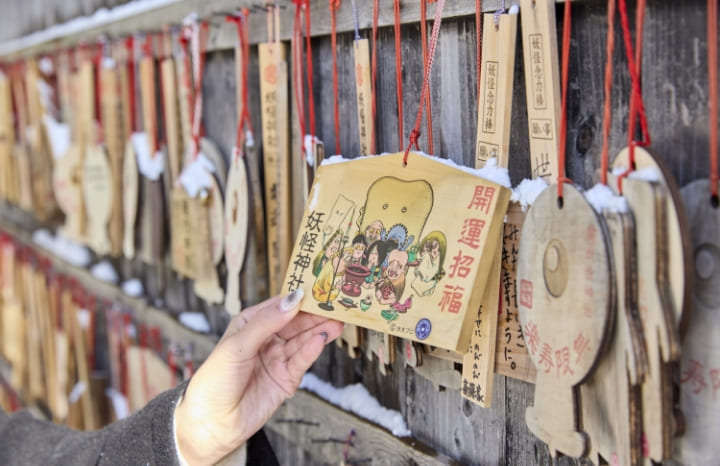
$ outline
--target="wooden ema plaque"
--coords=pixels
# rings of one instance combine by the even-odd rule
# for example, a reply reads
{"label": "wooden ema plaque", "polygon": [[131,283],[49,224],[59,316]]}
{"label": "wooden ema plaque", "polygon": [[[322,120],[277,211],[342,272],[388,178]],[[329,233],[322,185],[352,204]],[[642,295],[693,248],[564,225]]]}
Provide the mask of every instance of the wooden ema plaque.
{"label": "wooden ema plaque", "polygon": [[[683,333],[692,308],[692,288],[693,278],[691,237],[687,227],[688,223],[681,196],[673,175],[665,164],[654,156],[647,150],[641,147],[635,147],[635,162],[637,170],[653,167],[659,175],[659,183],[666,189],[665,204],[666,229],[667,241],[667,267],[672,309],[681,336]],[[613,168],[628,167],[629,150],[625,148],[618,155],[613,163]]]}
{"label": "wooden ema plaque", "polygon": [[178,89],[176,75],[175,62],[173,58],[165,58],[160,65],[160,77],[162,81],[163,103],[163,114],[165,121],[165,133],[167,142],[168,168],[170,180],[170,185],[175,182],[181,171],[182,167],[182,155],[184,152],[184,141],[181,130],[181,121],[178,96]]}
{"label": "wooden ema plaque", "polygon": [[683,352],[680,367],[680,405],[685,421],[685,434],[676,441],[675,458],[683,464],[714,464],[720,456],[720,444],[717,440],[717,434],[720,430],[720,342],[717,337],[720,333],[720,209],[710,204],[710,183],[706,178],[690,183],[681,190],[688,217],[695,257],[695,280],[693,294],[693,310],[683,342]]}
{"label": "wooden ema plaque", "polygon": [[283,293],[302,287],[305,291],[302,310],[397,336],[463,352],[467,351],[470,337],[494,258],[490,251],[499,241],[509,196],[507,189],[427,156],[412,154],[407,167],[402,166],[402,152],[327,165],[319,167],[283,285]]}
{"label": "wooden ema plaque", "polygon": [[194,283],[194,291],[200,297],[211,303],[222,303],[225,295],[219,281],[216,266],[222,258],[224,240],[223,236],[224,210],[222,199],[222,192],[214,175],[209,175],[211,185],[205,197],[201,197],[200,203],[193,204],[197,211],[191,217],[193,238],[196,243],[194,249],[197,268]]}
{"label": "wooden ema plaque", "polygon": [[531,431],[547,444],[552,455],[556,457],[560,453],[574,457],[582,457],[589,447],[587,437],[582,431],[577,406],[577,386],[591,372],[604,345],[612,319],[612,278],[609,244],[604,227],[591,206],[574,186],[565,184],[564,188],[563,207],[559,208],[557,186],[553,185],[543,191],[528,212],[523,227],[517,276],[519,300],[519,315],[529,353],[537,369],[534,405],[526,409],[526,421]]}
{"label": "wooden ema plaque", "polygon": [[615,322],[610,331],[610,347],[600,358],[596,368],[580,388],[583,428],[590,438],[590,459],[596,464],[602,464],[601,457],[609,464],[634,466],[642,464],[642,426],[640,386],[647,372],[647,355],[637,303],[635,233],[632,213],[603,212],[604,217],[612,243],[614,273],[617,288]]}
{"label": "wooden ema plaque", "polygon": [[499,22],[496,27],[494,14],[485,14],[483,22],[483,51],[480,90],[481,94],[478,101],[478,122],[476,144],[476,161],[482,165],[490,158],[497,158],[499,166],[508,166],[510,130],[510,120],[512,108],[512,99],[517,23],[517,15],[499,14]]}
{"label": "wooden ema plaque", "polygon": [[14,193],[13,184],[13,180],[16,176],[12,162],[12,149],[15,143],[14,118],[12,107],[12,93],[10,81],[5,74],[0,74],[0,198],[11,202],[15,202],[16,197]]}
{"label": "wooden ema plaque", "polygon": [[559,128],[558,124],[561,112],[560,83],[555,10],[557,4],[551,0],[521,0],[522,35],[530,147],[532,178],[541,177],[547,181],[554,180],[558,172],[557,157]]}
{"label": "wooden ema plaque", "polygon": [[[623,193],[634,215],[636,229],[638,292],[638,303],[648,357],[648,374],[642,385],[643,442],[647,444],[645,456],[657,461],[667,458],[670,453],[674,425],[671,363],[678,360],[680,355],[680,339],[671,303],[667,270],[665,266],[667,262],[666,205],[665,190],[658,183],[626,178],[623,182]],[[611,185],[618,185],[611,180]]]}
{"label": "wooden ema plaque", "polygon": [[135,255],[135,226],[137,217],[138,205],[139,183],[139,175],[136,157],[132,139],[128,139],[125,146],[125,150],[123,160],[122,179],[123,195],[123,256],[127,259],[132,259]]}
{"label": "wooden ema plaque", "polygon": [[[636,217],[640,249],[649,247],[649,241],[644,240],[656,230],[656,254],[638,252],[639,299],[641,314],[644,324],[658,327],[659,336],[655,334],[648,336],[648,327],[645,328],[650,368],[649,380],[643,385],[643,406],[657,406],[657,409],[643,409],[645,437],[648,447],[645,455],[657,462],[668,459],[672,452],[672,437],[679,433],[681,419],[673,416],[673,406],[678,401],[673,398],[673,372],[676,368],[675,361],[679,360],[679,342],[690,314],[692,294],[692,247],[682,200],[672,175],[664,164],[642,147],[635,147],[635,163],[637,169],[653,169],[659,182],[653,184],[652,195],[635,180],[631,185],[637,192],[626,193],[623,180],[623,191]],[[625,147],[612,163],[615,170],[628,166],[629,150]],[[656,216],[643,221],[649,222],[646,235],[640,234],[640,218],[646,216],[648,209],[654,209]],[[649,347],[658,344],[658,339],[661,346],[662,365],[657,350]],[[617,182],[612,182],[610,186],[617,187]],[[663,310],[652,310],[661,305]],[[665,421],[660,424],[658,415]],[[630,197],[638,197],[631,202]]]}
{"label": "wooden ema plaque", "polygon": [[495,357],[495,373],[527,382],[534,383],[537,376],[537,371],[528,353],[518,314],[517,272],[522,225],[525,215],[519,204],[511,202],[509,206],[506,220],[504,224],[502,254],[500,290],[500,303],[501,307],[497,322]]}
{"label": "wooden ema plaque", "polygon": [[63,235],[77,242],[82,240],[86,221],[81,179],[83,156],[83,147],[74,141],[64,156],[56,160],[53,173],[53,186],[58,204],[65,215],[65,222],[61,229]]}
{"label": "wooden ema plaque", "polygon": [[111,250],[111,245],[108,233],[108,223],[112,214],[113,204],[113,187],[112,170],[103,146],[89,146],[84,159],[83,170],[83,194],[88,213],[87,238],[88,245],[99,255],[109,254]]}
{"label": "wooden ema plaque", "polygon": [[287,104],[288,100],[288,75],[284,44],[275,42],[259,44],[259,56],[262,129],[265,182],[265,190],[270,294],[277,294],[285,288],[282,279],[283,270],[287,267],[292,244],[290,218],[291,214],[289,172],[289,120]]}
{"label": "wooden ema plaque", "polygon": [[361,155],[367,155],[371,154],[373,133],[372,108],[371,73],[370,64],[369,39],[357,39],[353,41],[356,94],[360,151]]}
{"label": "wooden ema plaque", "polygon": [[250,219],[250,209],[248,179],[244,157],[234,153],[231,163],[226,191],[224,230],[225,237],[224,250],[227,267],[227,287],[225,299],[225,309],[233,316],[241,311],[240,285],[240,272],[244,263],[247,246],[248,230]]}
{"label": "wooden ema plaque", "polygon": [[500,286],[500,265],[502,257],[502,238],[501,238],[493,261],[485,287],[485,292],[476,316],[470,341],[470,346],[463,358],[462,385],[462,396],[482,407],[490,407],[492,399],[493,379],[495,360],[495,351],[498,314],[498,290]]}

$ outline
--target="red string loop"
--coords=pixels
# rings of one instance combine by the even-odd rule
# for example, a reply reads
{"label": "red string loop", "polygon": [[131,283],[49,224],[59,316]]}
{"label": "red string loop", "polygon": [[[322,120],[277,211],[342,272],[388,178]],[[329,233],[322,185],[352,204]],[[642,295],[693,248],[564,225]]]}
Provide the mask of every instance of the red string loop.
{"label": "red string loop", "polygon": [[377,46],[378,38],[379,16],[379,0],[374,0],[373,12],[372,35],[373,39],[371,65],[371,99],[372,103],[371,140],[370,152],[373,154],[377,154],[376,139],[376,120],[377,108],[376,95],[377,73]]}
{"label": "red string loop", "polygon": [[606,44],[606,58],[604,82],[604,91],[603,130],[603,142],[601,158],[601,180],[602,184],[607,185],[607,174],[609,163],[609,138],[611,126],[611,103],[613,79],[612,72],[613,72],[612,59],[614,48],[614,32],[615,0],[608,0],[608,28]]}
{"label": "red string loop", "polygon": [[558,154],[558,169],[557,186],[558,198],[562,200],[563,194],[563,187],[564,183],[571,183],[571,180],[565,176],[566,143],[567,137],[567,97],[568,77],[571,24],[571,4],[570,0],[565,0],[562,53],[562,67],[561,71],[562,77],[562,92],[560,128]]}
{"label": "red string loop", "polygon": [[334,132],[335,130],[335,154],[341,154],[340,135],[339,110],[339,81],[337,59],[337,29],[336,12],[340,5],[340,0],[329,0],[329,7],[331,14],[331,40],[332,58],[333,80]]}
{"label": "red string loop", "polygon": [[418,111],[416,118],[414,127],[410,134],[409,140],[409,144],[405,150],[403,161],[403,166],[406,166],[410,150],[412,146],[418,147],[417,141],[420,135],[420,128],[423,114],[424,104],[429,94],[429,87],[430,75],[432,68],[442,20],[442,13],[444,6],[445,0],[438,0],[436,8],[428,53],[428,58],[424,66],[423,84]]}
{"label": "red string loop", "polygon": [[225,20],[235,23],[237,27],[239,46],[242,52],[242,61],[241,65],[242,73],[242,87],[241,91],[242,105],[242,111],[238,118],[238,125],[236,135],[236,157],[245,156],[244,151],[245,131],[252,131],[250,116],[248,108],[248,87],[247,82],[248,78],[249,56],[249,44],[247,22],[249,11],[246,7],[239,16],[227,16]]}
{"label": "red string loop", "polygon": [[395,45],[396,67],[396,80],[398,116],[398,144],[401,151],[404,145],[403,114],[403,94],[402,71],[401,29],[400,18],[400,0],[394,0],[394,29]]}
{"label": "red string loop", "polygon": [[[420,23],[421,29],[421,43],[423,59],[423,64],[427,63],[428,58],[427,55],[427,25],[426,21],[427,13],[426,11],[427,7],[427,0],[421,0],[421,19]],[[426,121],[428,144],[428,153],[434,154],[432,123],[432,112],[430,91],[425,95],[426,99],[425,104],[427,108]]]}
{"label": "red string loop", "polygon": [[97,128],[97,141],[99,144],[103,144],[103,136],[102,115],[101,98],[102,92],[101,88],[102,84],[101,75],[103,64],[103,50],[102,43],[98,42],[95,47],[95,53],[94,51],[93,61],[95,68],[95,84],[94,88],[95,94],[95,112]]}
{"label": "red string loop", "polygon": [[718,167],[718,4],[717,0],[707,0],[708,52],[709,90],[710,134],[710,177],[711,201],[716,208],[718,204],[718,184],[719,180]]}
{"label": "red string loop", "polygon": [[125,39],[125,44],[127,55],[128,77],[128,91],[130,100],[129,104],[130,122],[130,131],[136,131],[136,119],[135,82],[135,66],[134,43],[134,36],[130,36]]}

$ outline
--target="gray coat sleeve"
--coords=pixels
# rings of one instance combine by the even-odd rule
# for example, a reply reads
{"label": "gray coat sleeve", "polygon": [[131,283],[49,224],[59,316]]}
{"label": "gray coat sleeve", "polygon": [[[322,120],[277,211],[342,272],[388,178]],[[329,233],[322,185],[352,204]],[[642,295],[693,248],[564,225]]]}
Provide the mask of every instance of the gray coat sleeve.
{"label": "gray coat sleeve", "polygon": [[173,426],[174,407],[186,388],[186,383],[160,394],[139,411],[125,419],[116,422],[96,431],[88,432],[77,431],[45,421],[35,419],[25,410],[9,416],[0,411],[0,465],[68,464],[79,465],[178,465]]}

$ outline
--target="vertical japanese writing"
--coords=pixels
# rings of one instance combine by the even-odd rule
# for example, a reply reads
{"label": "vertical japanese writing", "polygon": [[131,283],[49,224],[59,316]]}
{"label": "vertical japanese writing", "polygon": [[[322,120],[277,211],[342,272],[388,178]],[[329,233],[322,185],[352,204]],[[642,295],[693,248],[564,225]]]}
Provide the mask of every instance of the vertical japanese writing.
{"label": "vertical japanese writing", "polygon": [[544,39],[541,34],[530,34],[531,59],[532,67],[531,71],[532,75],[532,80],[533,96],[532,94],[533,105],[535,109],[545,109],[547,104],[545,89],[544,75],[545,75],[542,44]]}
{"label": "vertical japanese writing", "polygon": [[323,222],[322,218],[326,213],[311,211],[307,217],[295,256],[292,260],[291,265],[293,269],[287,284],[287,291],[291,292],[297,289],[304,283],[303,276],[305,272],[310,265],[318,243],[321,230],[320,226]]}
{"label": "vertical japanese writing", "polygon": [[495,133],[496,127],[496,106],[498,73],[499,69],[497,61],[487,61],[485,69],[485,80],[483,92],[483,112],[481,116],[482,120],[482,130],[486,133]]}

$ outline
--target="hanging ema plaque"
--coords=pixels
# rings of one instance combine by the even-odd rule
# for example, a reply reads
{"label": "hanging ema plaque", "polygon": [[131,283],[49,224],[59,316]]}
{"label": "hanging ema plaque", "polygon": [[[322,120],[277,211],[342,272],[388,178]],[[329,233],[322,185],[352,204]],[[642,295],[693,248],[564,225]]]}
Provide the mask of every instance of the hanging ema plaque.
{"label": "hanging ema plaque", "polygon": [[413,154],[407,167],[402,166],[403,153],[369,157],[322,165],[317,172],[283,285],[284,293],[303,287],[305,294],[301,310],[439,347],[466,352],[493,259],[493,250],[499,242],[510,193],[508,189],[477,176],[472,169],[458,168],[436,158]]}

